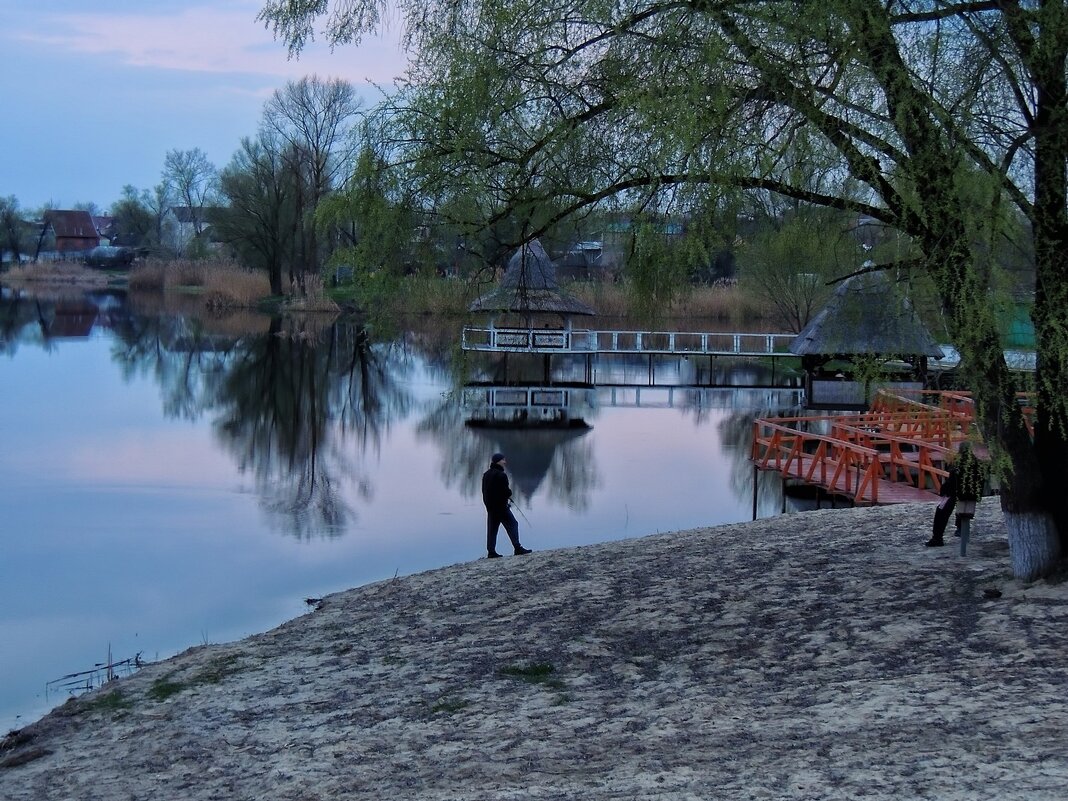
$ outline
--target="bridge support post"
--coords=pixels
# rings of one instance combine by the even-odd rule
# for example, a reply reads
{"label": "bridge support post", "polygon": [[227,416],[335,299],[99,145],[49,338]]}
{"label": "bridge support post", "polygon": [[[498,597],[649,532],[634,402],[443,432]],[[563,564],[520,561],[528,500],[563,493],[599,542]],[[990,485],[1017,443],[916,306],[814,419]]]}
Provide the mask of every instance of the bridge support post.
{"label": "bridge support post", "polygon": [[752,505],[752,519],[754,522],[757,518],[758,483],[759,481],[759,469],[754,463],[753,470],[753,482]]}

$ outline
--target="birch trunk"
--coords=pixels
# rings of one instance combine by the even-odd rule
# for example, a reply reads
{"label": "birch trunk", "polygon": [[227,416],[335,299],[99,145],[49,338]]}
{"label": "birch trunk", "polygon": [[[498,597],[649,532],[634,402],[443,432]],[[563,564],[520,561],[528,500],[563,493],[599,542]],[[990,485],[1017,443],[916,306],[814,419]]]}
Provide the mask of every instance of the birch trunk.
{"label": "birch trunk", "polygon": [[1060,557],[1059,535],[1051,515],[1038,512],[1017,513],[1005,512],[1004,516],[1010,550],[1010,555],[1014,576],[1021,581],[1032,581],[1049,573],[1055,566]]}

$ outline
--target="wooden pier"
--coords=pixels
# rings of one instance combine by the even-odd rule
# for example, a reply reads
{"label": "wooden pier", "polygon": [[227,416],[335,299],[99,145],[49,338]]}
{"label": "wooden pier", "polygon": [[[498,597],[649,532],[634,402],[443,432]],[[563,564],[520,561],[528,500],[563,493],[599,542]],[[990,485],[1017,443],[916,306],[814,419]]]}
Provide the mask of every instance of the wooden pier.
{"label": "wooden pier", "polygon": [[796,335],[787,333],[751,333],[669,332],[556,328],[506,328],[465,326],[462,333],[461,348],[466,351],[554,354],[558,353],[597,354],[700,355],[746,357],[795,357],[787,348]]}
{"label": "wooden pier", "polygon": [[974,405],[968,392],[923,392],[918,399],[881,390],[867,413],[829,416],[762,418],[754,421],[751,457],[755,471],[778,471],[785,480],[805,484],[833,496],[846,497],[855,505],[879,505],[937,500],[942,481],[947,474],[946,461],[961,440],[966,439],[974,418]]}

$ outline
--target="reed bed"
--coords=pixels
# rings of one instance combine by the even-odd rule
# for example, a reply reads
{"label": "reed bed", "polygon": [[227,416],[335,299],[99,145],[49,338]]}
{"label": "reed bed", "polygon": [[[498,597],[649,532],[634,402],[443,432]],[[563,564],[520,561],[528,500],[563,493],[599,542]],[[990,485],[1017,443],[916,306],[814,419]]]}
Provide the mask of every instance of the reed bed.
{"label": "reed bed", "polygon": [[432,315],[453,315],[466,313],[468,307],[476,293],[471,284],[461,279],[414,276],[403,281],[397,297],[397,313]]}
{"label": "reed bed", "polygon": [[[655,316],[660,319],[674,319],[697,318],[705,320],[714,320],[736,324],[750,323],[767,319],[773,315],[771,305],[745,291],[732,282],[724,282],[708,286],[684,287],[671,304],[655,311]],[[578,282],[565,287],[568,292],[596,310],[599,316],[612,317],[629,317],[640,311],[642,306],[626,284],[591,282]]]}
{"label": "reed bed", "polygon": [[283,307],[287,312],[317,312],[336,313],[340,310],[338,304],[327,295],[322,278],[316,275],[307,275],[304,280],[304,294],[295,294],[291,296],[284,302]]}
{"label": "reed bed", "polygon": [[198,261],[190,260],[166,261],[152,259],[144,262],[131,269],[129,277],[129,288],[135,292],[148,292],[195,291],[204,295],[204,302],[210,309],[246,308],[254,306],[270,294],[270,284],[267,276],[264,272],[248,270],[233,262]]}
{"label": "reed bed", "polygon": [[33,284],[64,284],[86,286],[105,286],[113,280],[113,275],[89,268],[79,262],[38,262],[19,266],[14,266],[0,274],[0,282],[10,286],[21,286]]}
{"label": "reed bed", "polygon": [[[461,315],[466,313],[469,305],[481,290],[487,290],[489,285],[477,285],[462,279],[445,279],[433,277],[414,276],[400,280],[385,293],[375,297],[378,311],[393,315]],[[772,306],[731,283],[721,285],[686,287],[670,306],[656,311],[655,317],[667,320],[693,318],[742,324],[770,319],[773,314]],[[634,316],[641,306],[627,285],[597,282],[575,282],[563,285],[562,289],[593,308],[599,316],[624,318]]]}

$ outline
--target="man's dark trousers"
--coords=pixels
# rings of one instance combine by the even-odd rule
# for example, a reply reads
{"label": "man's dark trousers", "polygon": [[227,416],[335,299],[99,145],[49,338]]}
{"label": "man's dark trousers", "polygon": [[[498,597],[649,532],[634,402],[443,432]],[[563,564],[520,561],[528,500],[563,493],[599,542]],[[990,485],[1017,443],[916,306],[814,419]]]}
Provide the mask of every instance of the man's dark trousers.
{"label": "man's dark trousers", "polygon": [[518,549],[520,545],[518,533],[518,522],[508,506],[502,509],[487,510],[487,553],[494,553],[496,549],[496,544],[499,527],[503,524],[514,549]]}

